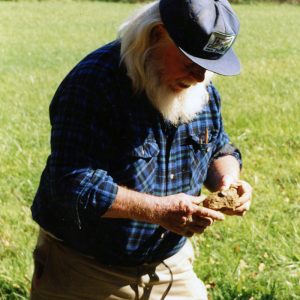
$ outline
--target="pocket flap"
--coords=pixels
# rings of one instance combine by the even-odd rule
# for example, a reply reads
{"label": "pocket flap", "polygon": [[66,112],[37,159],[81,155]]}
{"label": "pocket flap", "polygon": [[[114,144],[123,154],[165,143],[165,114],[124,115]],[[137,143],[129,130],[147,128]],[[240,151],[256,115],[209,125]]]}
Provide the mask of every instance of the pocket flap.
{"label": "pocket flap", "polygon": [[137,146],[132,150],[131,155],[135,157],[148,158],[154,157],[158,155],[159,151],[159,148],[155,140],[147,140],[141,145]]}
{"label": "pocket flap", "polygon": [[189,142],[193,144],[194,149],[197,149],[202,150],[207,152],[212,149],[216,137],[215,137],[213,129],[208,131],[208,135],[206,138],[205,133],[205,131],[197,135],[193,133],[190,134],[188,138]]}

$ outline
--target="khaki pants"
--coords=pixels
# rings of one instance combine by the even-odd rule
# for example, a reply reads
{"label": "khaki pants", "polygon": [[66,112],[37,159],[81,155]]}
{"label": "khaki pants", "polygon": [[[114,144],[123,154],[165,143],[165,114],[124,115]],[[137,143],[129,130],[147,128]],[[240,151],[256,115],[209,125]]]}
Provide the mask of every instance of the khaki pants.
{"label": "khaki pants", "polygon": [[197,277],[192,268],[193,256],[193,251],[190,241],[175,255],[159,263],[145,264],[135,267],[117,267],[105,266],[100,264],[92,258],[84,256],[66,247],[59,242],[41,230],[36,248],[34,252],[34,259],[35,267],[32,281],[31,300],[70,299],[82,300],[103,299],[108,299],[157,300],[161,299],[172,300],[207,300],[207,294],[204,284]]}

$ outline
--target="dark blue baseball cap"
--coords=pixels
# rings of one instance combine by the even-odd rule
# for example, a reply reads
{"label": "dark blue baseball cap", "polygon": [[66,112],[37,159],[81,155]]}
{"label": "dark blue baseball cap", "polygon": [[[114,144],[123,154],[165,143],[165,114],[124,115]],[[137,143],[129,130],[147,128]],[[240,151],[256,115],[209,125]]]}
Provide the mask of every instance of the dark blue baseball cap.
{"label": "dark blue baseball cap", "polygon": [[240,73],[240,63],[232,48],[234,42],[239,31],[239,21],[231,6],[227,0],[160,0],[159,6],[162,22],[171,38],[179,49],[191,60],[195,63],[208,70],[221,75],[236,75]]}

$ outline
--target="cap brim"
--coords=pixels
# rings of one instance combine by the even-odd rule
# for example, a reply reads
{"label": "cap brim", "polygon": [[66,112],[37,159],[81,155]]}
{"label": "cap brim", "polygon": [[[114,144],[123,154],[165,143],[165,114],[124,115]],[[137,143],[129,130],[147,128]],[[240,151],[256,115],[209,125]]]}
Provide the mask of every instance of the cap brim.
{"label": "cap brim", "polygon": [[229,49],[221,58],[212,60],[206,59],[205,59],[193,56],[184,51],[183,49],[179,48],[187,57],[195,63],[204,68],[212,72],[222,75],[228,76],[237,75],[240,73],[241,69],[240,63],[232,48]]}

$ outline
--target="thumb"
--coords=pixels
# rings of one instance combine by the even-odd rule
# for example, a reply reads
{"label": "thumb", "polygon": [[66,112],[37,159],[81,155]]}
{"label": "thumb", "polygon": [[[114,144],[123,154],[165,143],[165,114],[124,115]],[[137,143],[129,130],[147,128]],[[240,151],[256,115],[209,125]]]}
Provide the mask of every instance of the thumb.
{"label": "thumb", "polygon": [[205,200],[207,196],[203,194],[197,197],[194,197],[193,203],[198,205]]}
{"label": "thumb", "polygon": [[232,184],[233,184],[237,181],[230,175],[224,175],[221,180],[221,185],[220,190],[228,190]]}

